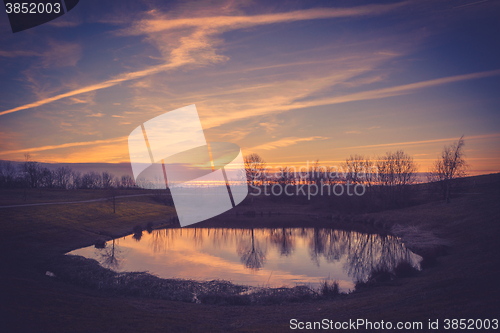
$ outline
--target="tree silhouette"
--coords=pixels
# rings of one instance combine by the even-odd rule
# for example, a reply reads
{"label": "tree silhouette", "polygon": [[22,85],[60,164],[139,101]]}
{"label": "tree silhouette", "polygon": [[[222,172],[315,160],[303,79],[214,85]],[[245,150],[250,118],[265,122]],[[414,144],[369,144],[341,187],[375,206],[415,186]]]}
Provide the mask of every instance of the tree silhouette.
{"label": "tree silhouette", "polygon": [[439,184],[444,198],[449,204],[450,200],[450,193],[452,189],[452,180],[466,175],[466,171],[468,166],[465,160],[465,156],[463,150],[465,143],[462,136],[458,141],[448,146],[445,146],[441,156],[434,164],[430,170],[428,178],[430,182],[435,182]]}
{"label": "tree silhouette", "polygon": [[119,267],[121,259],[119,258],[119,254],[122,252],[116,247],[115,246],[115,239],[112,240],[112,245],[111,247],[107,247],[107,246],[103,249],[101,250],[100,255],[102,259],[102,265],[107,268],[112,269],[116,269]]}
{"label": "tree silhouette", "polygon": [[255,185],[255,183],[264,179],[264,174],[266,163],[258,154],[252,154],[248,155],[244,158],[246,177],[247,175],[247,180],[250,185]]}
{"label": "tree silhouette", "polygon": [[410,188],[409,185],[415,182],[416,171],[418,169],[412,157],[401,150],[394,152],[388,152],[385,156],[379,157],[379,161],[377,163],[377,167],[379,174],[379,179],[381,187],[381,195],[385,198],[387,203],[399,205],[406,203],[408,198]]}
{"label": "tree silhouette", "polygon": [[288,256],[292,254],[295,246],[295,238],[291,230],[283,228],[280,231],[276,230],[271,230],[270,241],[278,246],[281,256]]}
{"label": "tree silhouette", "polygon": [[266,257],[266,251],[261,249],[258,242],[255,239],[254,234],[254,230],[252,227],[251,232],[251,239],[250,244],[243,242],[240,243],[237,251],[242,263],[244,263],[246,267],[255,270],[259,270],[263,265],[265,261]]}

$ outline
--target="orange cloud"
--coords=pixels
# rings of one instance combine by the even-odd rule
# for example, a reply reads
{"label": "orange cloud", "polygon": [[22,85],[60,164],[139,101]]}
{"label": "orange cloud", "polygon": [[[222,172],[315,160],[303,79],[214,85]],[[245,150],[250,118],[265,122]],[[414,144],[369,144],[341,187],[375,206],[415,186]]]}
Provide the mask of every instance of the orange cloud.
{"label": "orange cloud", "polygon": [[[292,110],[318,106],[338,104],[358,101],[387,98],[412,93],[421,89],[457,82],[482,78],[500,75],[500,70],[487,71],[447,77],[408,84],[379,89],[371,90],[329,98],[318,99],[310,101],[301,101],[293,102],[298,97],[306,97],[307,94],[291,96],[273,97],[266,100],[260,100],[254,104],[254,108],[248,108],[239,112],[234,112],[230,114],[225,113],[219,116],[210,117],[209,122],[203,124],[208,127],[217,126],[226,123],[265,114],[279,113]],[[304,86],[307,86],[307,82],[302,81]],[[315,88],[310,90],[316,91]]]}
{"label": "orange cloud", "polygon": [[149,12],[151,18],[141,20],[136,23],[130,28],[123,30],[122,34],[149,34],[169,30],[197,27],[207,30],[216,29],[221,29],[224,31],[245,28],[259,25],[317,19],[349,17],[372,15],[379,15],[405,5],[410,2],[403,2],[399,3],[386,5],[373,5],[361,6],[350,8],[321,8],[295,11],[284,13],[269,14],[249,16],[226,16],[204,17],[174,19],[166,15],[162,15],[154,11]]}
{"label": "orange cloud", "polygon": [[[141,20],[137,22],[130,28],[122,30],[121,34],[136,35],[146,34],[169,59],[165,63],[142,70],[122,74],[109,80],[77,89],[48,98],[0,112],[0,116],[23,110],[30,109],[69,97],[114,86],[120,83],[140,78],[182,66],[191,63],[203,64],[217,62],[227,58],[215,53],[214,46],[219,42],[213,36],[231,30],[251,27],[253,26],[294,21],[369,15],[378,15],[405,5],[408,2],[396,3],[398,4],[361,6],[352,8],[326,9],[315,9],[296,11],[287,13],[247,16],[225,16],[182,19],[174,19],[151,10],[149,14],[151,18]],[[190,28],[195,30],[188,35],[173,36],[177,40],[170,40],[171,36],[167,34],[157,34],[161,31]],[[173,50],[170,45],[174,45]]]}
{"label": "orange cloud", "polygon": [[62,43],[51,40],[48,42],[49,48],[42,56],[42,66],[46,68],[50,67],[54,67],[75,66],[78,61],[81,57],[82,49],[80,45],[76,43]]}
{"label": "orange cloud", "polygon": [[250,150],[272,150],[277,148],[284,147],[297,144],[297,143],[302,142],[318,140],[323,140],[328,139],[328,138],[320,136],[313,136],[311,137],[304,138],[290,137],[281,139],[276,141],[270,142],[251,148]]}
{"label": "orange cloud", "polygon": [[[364,148],[387,147],[395,146],[414,145],[429,144],[433,143],[446,142],[450,143],[455,141],[459,138],[455,137],[456,138],[450,138],[438,139],[418,141],[410,141],[406,142],[390,143],[371,145],[358,146],[346,147],[340,147],[336,149],[349,149]],[[500,133],[494,133],[496,134],[491,134],[471,136],[466,137],[467,140],[487,139],[490,138],[500,138]]]}
{"label": "orange cloud", "polygon": [[58,149],[78,147],[82,146],[97,145],[126,142],[128,137],[119,137],[121,138],[116,138],[104,140],[99,140],[84,142],[79,142],[67,143],[59,145],[50,145],[38,147],[29,148],[14,150],[4,151],[0,151],[0,155],[7,155],[23,153],[27,153]]}

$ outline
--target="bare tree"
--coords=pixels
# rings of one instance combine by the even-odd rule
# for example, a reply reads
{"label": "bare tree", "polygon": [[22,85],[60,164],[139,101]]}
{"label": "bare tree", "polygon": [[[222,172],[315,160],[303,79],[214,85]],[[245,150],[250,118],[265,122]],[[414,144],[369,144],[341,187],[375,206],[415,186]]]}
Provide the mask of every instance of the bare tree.
{"label": "bare tree", "polygon": [[113,239],[112,242],[112,246],[110,247],[106,246],[105,248],[100,251],[101,261],[103,266],[108,268],[111,269],[116,269],[119,267],[121,260],[119,257],[122,251],[117,247],[115,247],[115,239]]}
{"label": "bare tree", "polygon": [[325,166],[321,166],[319,160],[316,160],[311,166],[309,169],[308,175],[307,176],[308,180],[311,184],[314,183],[319,186],[320,185],[322,180],[324,185],[325,182],[326,183],[328,176],[328,168]]}
{"label": "bare tree", "polygon": [[91,172],[84,173],[81,179],[81,188],[86,189],[94,189],[101,188],[102,186],[102,179],[101,175],[95,172],[91,171]]}
{"label": "bare tree", "polygon": [[292,229],[288,229],[282,228],[281,230],[277,229],[271,229],[269,238],[270,242],[278,246],[281,256],[288,256],[292,254],[294,250],[295,246],[295,238],[292,233]]}
{"label": "bare tree", "polygon": [[55,170],[55,186],[59,188],[66,189],[68,188],[70,182],[71,174],[72,176],[72,171],[70,167],[60,167]]}
{"label": "bare tree", "polygon": [[417,169],[417,166],[414,162],[412,157],[400,150],[395,152],[389,152],[384,156],[378,159],[377,166],[380,184],[382,189],[382,193],[389,202],[397,204],[405,203],[408,198],[408,185],[414,183]]}
{"label": "bare tree", "polygon": [[39,163],[31,160],[31,156],[27,153],[25,156],[25,162],[20,165],[20,172],[25,182],[26,186],[33,188],[39,187],[41,183],[42,173],[42,168]]}
{"label": "bare tree", "polygon": [[17,173],[16,169],[13,164],[9,161],[0,161],[0,187],[13,187],[15,183],[17,177]]}
{"label": "bare tree", "polygon": [[133,178],[129,175],[123,175],[121,178],[121,186],[123,186],[125,188],[131,188],[135,186],[135,182]]}
{"label": "bare tree", "polygon": [[276,176],[276,182],[282,185],[289,184],[294,184],[295,180],[295,171],[291,171],[291,167],[280,167],[280,169]]}
{"label": "bare tree", "polygon": [[245,170],[247,178],[247,182],[251,185],[253,185],[260,180],[262,181],[265,177],[264,175],[266,163],[259,155],[254,153],[255,154],[248,155],[244,157],[245,163]]}
{"label": "bare tree", "polygon": [[251,238],[250,244],[247,242],[242,242],[238,245],[237,252],[240,257],[241,262],[245,264],[246,267],[255,270],[259,270],[263,265],[266,259],[266,250],[261,248],[259,242],[255,239],[254,234],[254,230],[252,227],[251,232]]}
{"label": "bare tree", "polygon": [[364,175],[366,171],[364,167],[364,157],[356,154],[357,155],[352,155],[348,158],[347,158],[343,167],[345,168],[346,180],[354,184],[362,183],[363,181]]}
{"label": "bare tree", "polygon": [[101,184],[102,188],[107,189],[111,188],[113,185],[113,181],[114,175],[108,172],[104,171],[105,172],[102,172],[101,180]]}
{"label": "bare tree", "polygon": [[71,173],[71,178],[72,188],[74,189],[78,189],[82,188],[83,184],[82,183],[82,176],[81,172],[77,171],[75,171]]}
{"label": "bare tree", "polygon": [[113,213],[116,213],[116,201],[117,191],[115,187],[111,186],[112,187],[108,187],[106,192],[107,192],[108,201],[113,209]]}
{"label": "bare tree", "polygon": [[440,186],[443,196],[449,204],[450,200],[450,193],[452,189],[452,180],[456,178],[465,177],[468,166],[463,149],[465,143],[462,136],[460,139],[452,144],[444,147],[441,157],[437,160],[429,171],[428,178],[430,182],[437,182]]}
{"label": "bare tree", "polygon": [[40,179],[39,186],[42,187],[49,188],[53,188],[55,184],[55,172],[50,170],[47,168],[41,168],[40,171]]}

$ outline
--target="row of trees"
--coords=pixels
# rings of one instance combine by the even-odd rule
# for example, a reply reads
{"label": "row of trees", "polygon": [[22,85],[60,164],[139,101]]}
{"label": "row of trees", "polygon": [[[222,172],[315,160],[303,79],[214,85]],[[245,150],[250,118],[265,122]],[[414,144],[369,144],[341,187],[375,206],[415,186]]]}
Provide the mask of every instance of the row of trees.
{"label": "row of trees", "polygon": [[52,170],[33,160],[27,155],[24,162],[18,165],[8,161],[0,161],[0,187],[5,188],[13,188],[17,187],[32,188],[43,188],[78,189],[98,189],[121,188],[131,188],[136,187],[134,180],[131,176],[125,175],[119,178],[106,171],[99,173],[92,171],[84,173],[72,170],[70,167],[62,166]]}
{"label": "row of trees", "polygon": [[412,157],[400,150],[395,152],[389,152],[384,156],[380,157],[375,161],[360,155],[352,155],[348,158],[339,166],[323,166],[317,161],[310,165],[297,168],[295,167],[281,167],[277,170],[270,171],[265,161],[258,154],[252,154],[245,157],[245,169],[248,183],[252,185],[271,183],[294,184],[313,183],[318,184],[333,184],[339,182],[349,182],[353,184],[364,184],[369,186],[374,184],[391,185],[404,185],[413,183],[418,168],[414,162]]}
{"label": "row of trees", "polygon": [[[252,187],[273,184],[286,184],[297,185],[304,184],[329,185],[340,183],[362,184],[370,191],[377,187],[377,193],[387,201],[397,203],[407,202],[409,185],[414,184],[417,179],[418,166],[410,155],[401,150],[394,152],[388,152],[383,156],[373,159],[358,155],[352,155],[339,166],[323,166],[317,161],[311,165],[299,167],[281,167],[277,170],[270,171],[265,161],[258,154],[252,154],[245,157],[245,168],[247,181]],[[439,189],[445,199],[449,202],[453,179],[465,176],[467,168],[463,148],[465,143],[462,136],[457,142],[445,147],[440,158],[436,160],[427,174],[428,181]]]}
{"label": "row of trees", "polygon": [[[245,157],[245,169],[247,181],[251,187],[269,184],[287,184],[296,185],[305,184],[330,185],[340,183],[362,184],[370,191],[377,187],[377,194],[387,201],[398,203],[405,202],[407,198],[409,185],[415,183],[418,167],[411,156],[398,149],[374,160],[358,155],[352,155],[348,158],[340,166],[330,167],[320,165],[319,161],[305,167],[298,168],[292,167],[282,167],[277,171],[270,172],[265,161],[258,154],[252,154]],[[90,189],[131,188],[138,187],[131,175],[125,175],[119,178],[106,171],[99,173],[92,171],[85,173],[73,170],[65,165],[54,170],[50,170],[39,163],[31,160],[30,155],[25,155],[25,162],[18,165],[8,161],[0,161],[0,187],[7,188],[19,187],[30,188]],[[449,202],[454,178],[464,177],[467,168],[463,148],[465,143],[462,136],[457,142],[445,147],[439,159],[435,161],[428,173],[428,181],[437,187],[445,199]]]}
{"label": "row of trees", "polygon": [[395,152],[389,152],[375,160],[359,155],[352,155],[339,166],[323,166],[317,161],[311,165],[299,167],[281,167],[276,171],[269,171],[265,161],[257,154],[248,155],[245,159],[245,167],[247,175],[247,180],[252,189],[256,186],[276,184],[288,185],[314,184],[318,186],[341,184],[363,185],[367,191],[372,192],[377,188],[377,195],[387,202],[401,204],[407,201],[409,185],[415,182],[418,168],[412,157],[400,150]]}

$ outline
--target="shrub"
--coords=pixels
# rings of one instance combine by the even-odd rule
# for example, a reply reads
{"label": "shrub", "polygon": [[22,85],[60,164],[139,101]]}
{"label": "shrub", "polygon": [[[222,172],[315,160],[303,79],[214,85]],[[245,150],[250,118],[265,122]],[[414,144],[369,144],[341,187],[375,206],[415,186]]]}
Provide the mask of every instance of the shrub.
{"label": "shrub", "polygon": [[320,288],[320,292],[323,297],[334,297],[339,295],[340,293],[339,289],[339,285],[337,281],[334,281],[324,280],[321,284]]}
{"label": "shrub", "polygon": [[358,291],[361,289],[362,289],[368,286],[368,283],[364,281],[360,280],[357,280],[355,284],[355,290]]}
{"label": "shrub", "polygon": [[386,282],[394,279],[394,274],[386,267],[377,267],[373,269],[372,270],[370,276],[368,280],[370,282],[378,282],[378,283],[382,282]]}
{"label": "shrub", "polygon": [[422,261],[421,259],[420,265],[422,269],[425,269],[436,266],[437,264],[437,259],[435,255],[424,255]]}
{"label": "shrub", "polygon": [[146,229],[149,234],[151,234],[153,230],[153,224],[152,222],[148,222],[146,226]]}
{"label": "shrub", "polygon": [[410,262],[406,260],[402,260],[402,261],[398,263],[396,267],[394,269],[394,274],[399,278],[404,278],[411,277],[415,276],[418,272],[418,268],[417,270]]}
{"label": "shrub", "polygon": [[102,249],[105,248],[106,244],[106,241],[102,239],[99,239],[95,241],[94,246],[94,247],[98,249]]}

